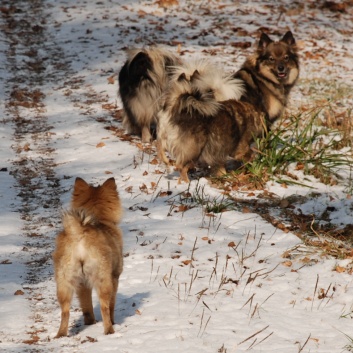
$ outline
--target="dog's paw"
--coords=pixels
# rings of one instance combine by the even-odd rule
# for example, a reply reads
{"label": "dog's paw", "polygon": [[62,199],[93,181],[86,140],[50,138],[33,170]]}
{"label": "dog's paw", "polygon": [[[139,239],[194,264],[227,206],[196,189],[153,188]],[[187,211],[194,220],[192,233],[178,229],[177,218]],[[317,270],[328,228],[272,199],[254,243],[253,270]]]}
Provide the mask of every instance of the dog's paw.
{"label": "dog's paw", "polygon": [[68,334],[64,332],[60,332],[60,330],[54,338],[55,339],[57,339],[62,337],[66,337],[67,335]]}
{"label": "dog's paw", "polygon": [[104,334],[106,335],[115,333],[115,331],[113,327],[114,326],[111,326],[109,327],[104,330]]}

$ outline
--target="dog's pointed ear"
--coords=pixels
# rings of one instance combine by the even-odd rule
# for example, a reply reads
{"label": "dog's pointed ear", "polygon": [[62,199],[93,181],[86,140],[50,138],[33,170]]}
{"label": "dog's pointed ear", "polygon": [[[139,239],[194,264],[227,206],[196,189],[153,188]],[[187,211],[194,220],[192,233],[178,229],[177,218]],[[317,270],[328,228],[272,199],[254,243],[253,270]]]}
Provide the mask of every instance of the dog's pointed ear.
{"label": "dog's pointed ear", "polygon": [[258,45],[258,51],[264,51],[267,47],[269,44],[273,42],[266,33],[262,32],[260,38]]}
{"label": "dog's pointed ear", "polygon": [[294,46],[296,43],[293,35],[291,31],[287,31],[286,33],[281,40],[281,41],[286,43],[291,46]]}
{"label": "dog's pointed ear", "polygon": [[80,189],[89,188],[89,185],[86,181],[79,177],[78,176],[75,180],[74,189]]}
{"label": "dog's pointed ear", "polygon": [[147,70],[150,70],[153,66],[152,60],[148,54],[143,51],[139,51],[133,58],[130,63],[128,67],[129,73],[129,75],[139,77],[146,75]]}
{"label": "dog's pointed ear", "polygon": [[191,82],[195,80],[200,78],[201,76],[201,75],[198,70],[195,70],[190,78],[190,80]]}
{"label": "dog's pointed ear", "polygon": [[180,75],[177,80],[178,82],[185,81],[186,81],[186,77],[185,73],[184,73],[180,74]]}
{"label": "dog's pointed ear", "polygon": [[108,179],[103,183],[102,187],[109,188],[115,190],[116,190],[117,187],[116,184],[114,177]]}
{"label": "dog's pointed ear", "polygon": [[89,191],[90,186],[86,181],[79,177],[78,176],[75,180],[74,186],[73,193],[73,197],[75,197],[74,195],[79,194],[81,194],[87,192],[88,189]]}

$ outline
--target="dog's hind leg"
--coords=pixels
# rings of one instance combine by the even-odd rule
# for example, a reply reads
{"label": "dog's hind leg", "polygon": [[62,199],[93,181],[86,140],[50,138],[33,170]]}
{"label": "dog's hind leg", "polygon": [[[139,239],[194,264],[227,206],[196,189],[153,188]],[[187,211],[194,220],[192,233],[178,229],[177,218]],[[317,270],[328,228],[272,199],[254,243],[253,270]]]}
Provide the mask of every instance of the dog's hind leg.
{"label": "dog's hind leg", "polygon": [[72,298],[73,294],[73,288],[67,283],[63,283],[63,281],[57,281],[57,296],[61,309],[61,321],[59,329],[55,338],[59,338],[65,336],[67,336],[68,332],[68,328],[70,312],[69,313]]}
{"label": "dog's hind leg", "polygon": [[141,128],[141,138],[143,143],[150,143],[152,140],[152,136],[150,130],[150,126],[148,125],[143,125]]}
{"label": "dog's hind leg", "polygon": [[[114,288],[115,286],[111,282],[111,278],[108,279],[110,280],[104,280],[102,284],[101,284],[96,288],[98,293],[100,303],[101,313],[103,321],[104,330],[104,334],[111,334],[115,332],[112,325],[113,325],[111,318],[111,307],[113,295],[115,295]],[[114,299],[114,304],[115,302],[115,297]]]}
{"label": "dog's hind leg", "polygon": [[160,160],[158,161],[164,162],[168,167],[170,163],[165,153],[165,150],[162,141],[159,139],[158,138],[156,143],[157,149],[157,158]]}
{"label": "dog's hind leg", "polygon": [[91,325],[96,323],[93,309],[92,298],[92,288],[88,287],[84,284],[80,284],[78,288],[76,290],[80,304],[84,318],[84,324],[87,325]]}
{"label": "dog's hind leg", "polygon": [[238,145],[235,150],[234,155],[235,160],[240,161],[246,162],[250,160],[252,156],[252,151],[250,148],[250,146],[253,140],[253,135],[250,133],[244,133],[239,142]]}
{"label": "dog's hind leg", "polygon": [[187,165],[182,166],[184,167],[177,167],[177,170],[179,170],[180,176],[178,180],[178,184],[179,184],[183,183],[181,182],[190,183],[190,181],[188,175],[189,166]]}
{"label": "dog's hind leg", "polygon": [[116,297],[118,289],[118,285],[119,279],[114,278],[113,281],[113,289],[110,302],[110,308],[109,306],[110,312],[110,317],[112,325],[114,325],[114,312],[116,300]]}

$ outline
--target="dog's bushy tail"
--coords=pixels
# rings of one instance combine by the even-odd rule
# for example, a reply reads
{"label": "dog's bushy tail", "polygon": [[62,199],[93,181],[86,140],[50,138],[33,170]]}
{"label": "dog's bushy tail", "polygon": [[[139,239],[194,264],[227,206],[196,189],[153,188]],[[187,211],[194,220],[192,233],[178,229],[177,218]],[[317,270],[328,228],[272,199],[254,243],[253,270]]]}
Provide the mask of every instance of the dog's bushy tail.
{"label": "dog's bushy tail", "polygon": [[91,214],[89,214],[83,209],[76,209],[72,210],[68,210],[63,212],[62,217],[62,221],[65,232],[71,236],[74,236],[78,234],[82,234],[82,229],[87,226],[93,226],[98,223],[97,219]]}
{"label": "dog's bushy tail", "polygon": [[231,99],[238,100],[244,92],[243,84],[241,80],[234,78],[218,66],[211,63],[206,60],[197,60],[184,63],[184,64],[173,68],[173,74],[171,78],[165,101],[165,107],[171,109],[180,114],[182,111],[186,111],[189,116],[212,116],[216,115],[221,106],[219,102],[225,101]]}
{"label": "dog's bushy tail", "polygon": [[237,78],[234,78],[233,74],[226,72],[223,68],[216,64],[212,63],[205,59],[197,59],[188,61],[179,66],[174,67],[173,70],[172,82],[177,81],[181,75],[185,76],[186,80],[192,81],[194,87],[199,89],[202,92],[212,92],[216,101],[224,101],[232,99],[239,100],[245,91],[243,81]]}

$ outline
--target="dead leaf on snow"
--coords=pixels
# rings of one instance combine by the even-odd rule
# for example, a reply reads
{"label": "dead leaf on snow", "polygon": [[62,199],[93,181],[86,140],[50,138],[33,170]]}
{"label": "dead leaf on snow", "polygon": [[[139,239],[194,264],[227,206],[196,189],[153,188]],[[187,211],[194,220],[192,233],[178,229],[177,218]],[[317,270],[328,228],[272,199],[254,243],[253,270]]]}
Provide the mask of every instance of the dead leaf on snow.
{"label": "dead leaf on snow", "polygon": [[101,142],[97,144],[96,147],[96,148],[100,148],[106,146],[104,142]]}
{"label": "dead leaf on snow", "polygon": [[87,339],[86,339],[82,341],[81,340],[81,344],[88,342],[93,343],[98,342],[96,338],[93,338],[89,336],[86,336]]}
{"label": "dead leaf on snow", "polygon": [[181,205],[177,208],[176,212],[184,212],[190,209],[191,207],[187,205]]}
{"label": "dead leaf on snow", "polygon": [[282,255],[282,258],[290,258],[291,256],[290,252],[289,251],[285,251]]}
{"label": "dead leaf on snow", "polygon": [[291,267],[292,265],[292,261],[289,260],[287,261],[282,262],[282,265],[287,267]]}
{"label": "dead leaf on snow", "polygon": [[148,194],[148,189],[147,185],[143,183],[143,184],[139,186],[140,191],[145,193]]}
{"label": "dead leaf on snow", "polygon": [[32,345],[32,344],[36,344],[39,340],[40,339],[39,336],[35,335],[31,337],[33,338],[32,339],[21,341],[25,344]]}
{"label": "dead leaf on snow", "polygon": [[139,17],[145,17],[147,14],[148,13],[140,9],[137,14],[138,14]]}
{"label": "dead leaf on snow", "polygon": [[113,75],[107,78],[108,84],[115,84],[115,76],[117,75]]}
{"label": "dead leaf on snow", "polygon": [[157,0],[156,3],[159,7],[163,7],[165,8],[170,7],[175,5],[179,5],[179,1],[177,0]]}
{"label": "dead leaf on snow", "polygon": [[155,165],[156,165],[160,162],[155,158],[153,158],[150,162],[150,164]]}
{"label": "dead leaf on snow", "polygon": [[105,103],[107,104],[102,104],[102,109],[109,110],[115,110],[116,108],[116,104],[114,103]]}
{"label": "dead leaf on snow", "polygon": [[346,268],[340,266],[336,266],[335,269],[336,272],[341,273],[346,272]]}
{"label": "dead leaf on snow", "polygon": [[169,196],[172,194],[172,191],[161,191],[158,195],[158,197],[162,197]]}

